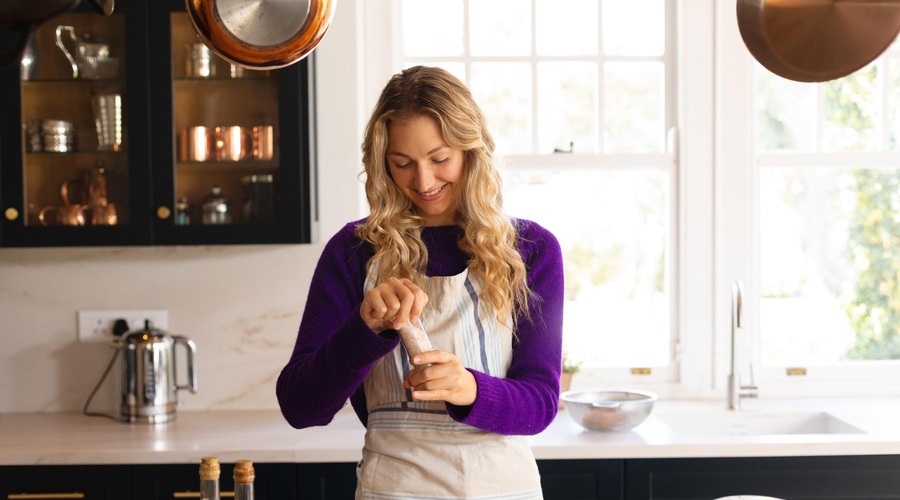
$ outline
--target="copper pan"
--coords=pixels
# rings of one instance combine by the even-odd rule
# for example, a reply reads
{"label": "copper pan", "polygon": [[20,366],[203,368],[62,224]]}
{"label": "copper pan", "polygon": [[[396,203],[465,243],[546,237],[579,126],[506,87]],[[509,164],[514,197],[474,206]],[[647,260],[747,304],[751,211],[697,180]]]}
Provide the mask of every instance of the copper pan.
{"label": "copper pan", "polygon": [[900,31],[900,0],[737,0],[737,18],[741,36],[752,55],[767,69],[787,79],[804,82],[818,82],[836,79],[850,74],[867,65],[889,47]]}
{"label": "copper pan", "polygon": [[249,69],[264,70],[280,68],[297,62],[310,53],[319,43],[332,23],[336,0],[185,0],[188,13],[197,34],[215,53],[229,62]]}

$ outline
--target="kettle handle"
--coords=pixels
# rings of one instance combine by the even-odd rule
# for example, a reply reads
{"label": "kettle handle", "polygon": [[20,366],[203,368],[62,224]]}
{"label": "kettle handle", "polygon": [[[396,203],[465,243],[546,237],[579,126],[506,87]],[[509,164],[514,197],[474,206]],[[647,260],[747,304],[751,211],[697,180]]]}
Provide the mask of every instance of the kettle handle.
{"label": "kettle handle", "polygon": [[185,346],[187,353],[187,365],[189,385],[178,385],[177,368],[177,363],[174,362],[174,348],[173,351],[173,375],[175,383],[175,390],[188,389],[193,393],[197,392],[198,383],[197,374],[194,364],[194,359],[196,352],[196,344],[191,340],[186,337],[177,335],[172,337],[175,344],[181,344]]}
{"label": "kettle handle", "polygon": [[64,31],[68,31],[70,37],[73,42],[77,42],[77,38],[74,32],[74,27],[70,26],[62,26],[57,26],[55,33],[56,35],[56,45],[61,49],[65,56],[69,61],[71,65],[73,73],[73,79],[77,79],[79,75],[79,69],[74,58],[63,42],[62,33]]}

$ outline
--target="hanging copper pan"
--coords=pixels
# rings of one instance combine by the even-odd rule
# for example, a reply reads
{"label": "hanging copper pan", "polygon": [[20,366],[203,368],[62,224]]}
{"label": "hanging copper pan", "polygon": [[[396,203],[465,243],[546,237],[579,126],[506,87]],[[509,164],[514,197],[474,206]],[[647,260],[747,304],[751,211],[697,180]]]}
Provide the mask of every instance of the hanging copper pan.
{"label": "hanging copper pan", "polygon": [[782,77],[801,82],[817,82],[835,79],[848,75],[865,66],[887,49],[900,32],[900,0],[737,0],[737,18],[741,36],[752,55],[766,68]]}
{"label": "hanging copper pan", "polygon": [[186,0],[187,9],[195,30],[206,45],[224,59],[245,68],[261,70],[281,68],[297,62],[310,53],[319,43],[332,22],[336,0]]}

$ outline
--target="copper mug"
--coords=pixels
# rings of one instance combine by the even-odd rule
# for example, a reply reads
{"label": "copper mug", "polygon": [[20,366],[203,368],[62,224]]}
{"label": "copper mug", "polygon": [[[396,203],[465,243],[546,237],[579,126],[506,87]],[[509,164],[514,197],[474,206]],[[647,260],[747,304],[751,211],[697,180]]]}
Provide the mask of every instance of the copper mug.
{"label": "copper mug", "polygon": [[256,126],[251,129],[252,139],[252,158],[258,160],[271,160],[274,155],[274,127],[270,125],[265,125],[261,126]]}
{"label": "copper mug", "polygon": [[215,128],[215,159],[219,161],[239,161],[247,158],[252,155],[253,145],[253,134],[249,128],[238,126],[221,126]]}
{"label": "copper mug", "polygon": [[52,205],[44,207],[39,213],[38,218],[43,226],[56,225],[84,226],[87,222],[90,209],[89,205],[77,204],[65,205],[60,206]]}
{"label": "copper mug", "polygon": [[179,136],[179,161],[204,162],[214,159],[216,144],[215,131],[212,127],[197,126],[181,129]]}
{"label": "copper mug", "polygon": [[91,208],[89,212],[90,214],[90,220],[92,225],[116,225],[118,221],[117,218],[117,211],[114,203],[108,203],[104,205],[96,205]]}

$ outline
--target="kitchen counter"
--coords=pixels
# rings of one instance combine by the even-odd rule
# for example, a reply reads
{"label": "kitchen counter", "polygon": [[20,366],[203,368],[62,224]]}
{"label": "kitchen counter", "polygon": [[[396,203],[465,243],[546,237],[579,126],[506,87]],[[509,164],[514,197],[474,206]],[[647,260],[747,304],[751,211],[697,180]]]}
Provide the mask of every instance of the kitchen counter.
{"label": "kitchen counter", "polygon": [[[245,458],[260,462],[296,463],[353,462],[358,461],[365,431],[353,412],[345,409],[328,426],[299,430],[292,429],[277,411],[181,411],[173,422],[157,426],[118,423],[108,419],[72,413],[40,414],[0,414],[0,465],[133,464],[198,463],[201,456],[213,455],[225,462]],[[563,410],[543,433],[529,438],[537,459],[555,459],[805,456],[854,455],[900,455],[900,399],[846,400],[828,401],[754,401],[746,404],[740,416],[826,412],[861,431],[856,433],[735,435],[729,434],[683,434],[675,432],[666,423],[671,417],[692,418],[734,414],[724,411],[722,402],[676,401],[659,401],[647,421],[630,432],[608,433],[584,430]]]}

